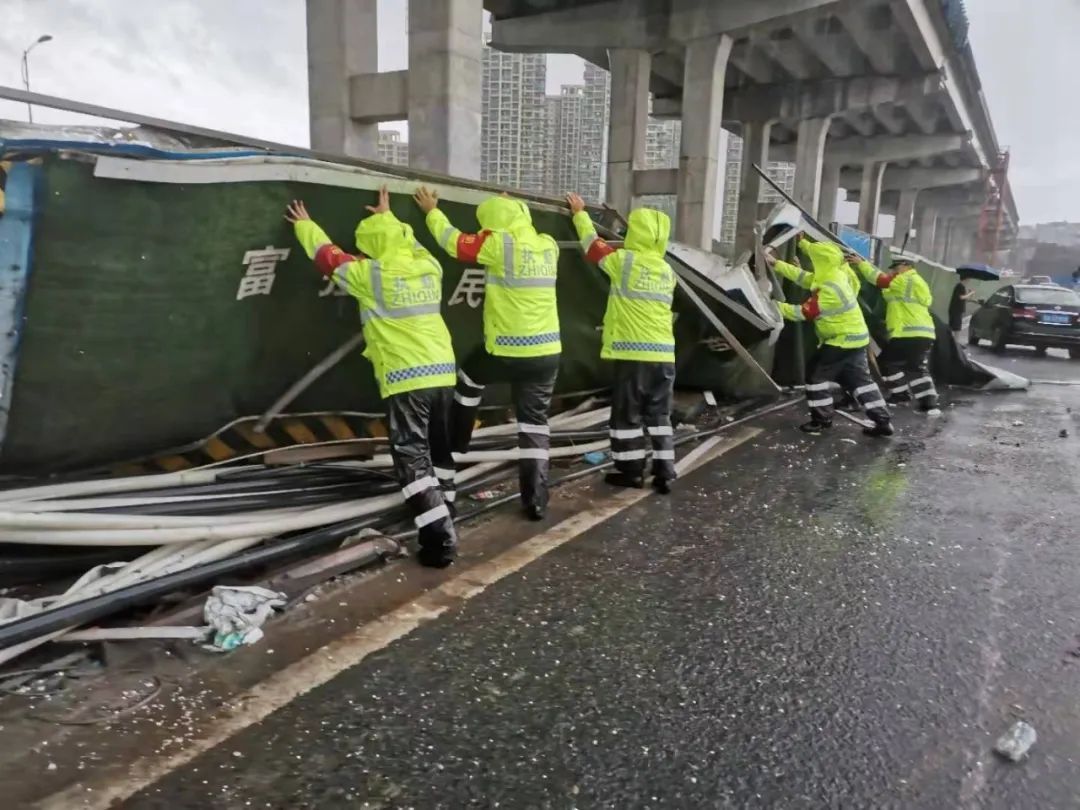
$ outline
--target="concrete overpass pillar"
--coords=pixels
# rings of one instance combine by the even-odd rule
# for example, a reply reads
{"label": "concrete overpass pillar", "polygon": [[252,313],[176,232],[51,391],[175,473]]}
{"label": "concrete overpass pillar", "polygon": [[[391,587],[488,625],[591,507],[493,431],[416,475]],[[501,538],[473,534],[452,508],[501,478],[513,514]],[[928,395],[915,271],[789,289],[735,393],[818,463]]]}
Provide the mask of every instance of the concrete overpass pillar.
{"label": "concrete overpass pillar", "polygon": [[827,227],[836,220],[836,214],[839,192],[841,164],[826,160],[823,167],[821,179],[819,204],[816,214],[817,219],[823,226]]}
{"label": "concrete overpass pillar", "polygon": [[754,227],[757,221],[757,213],[762,181],[752,165],[756,164],[764,170],[767,164],[772,121],[766,122],[743,122],[742,127],[743,147],[735,242],[736,254],[753,249],[754,239]]}
{"label": "concrete overpass pillar", "polygon": [[[409,161],[411,166],[468,178],[479,178],[480,168],[483,0],[408,0],[409,67],[408,82]],[[354,41],[349,47],[361,49]],[[312,4],[323,0],[308,0]]]}
{"label": "concrete overpass pillar", "polygon": [[646,144],[649,106],[649,83],[652,57],[647,50],[611,49],[609,55],[611,90],[608,141],[607,176],[605,196],[609,204],[627,216],[633,205],[634,170],[645,169]]}
{"label": "concrete overpass pillar", "polygon": [[905,189],[900,192],[899,206],[897,210],[895,227],[892,242],[893,247],[902,248],[907,240],[907,235],[913,226],[915,206],[919,190]]}
{"label": "concrete overpass pillar", "polygon": [[927,205],[923,207],[919,214],[917,230],[918,232],[916,249],[919,254],[928,258],[933,258],[934,245],[938,221],[937,209]]}
{"label": "concrete overpass pillar", "polygon": [[311,149],[351,157],[373,159],[377,157],[378,128],[376,124],[357,124],[350,118],[350,76],[378,72],[378,49],[377,0],[307,0],[306,7],[310,135]]}
{"label": "concrete overpass pillar", "polygon": [[679,165],[677,179],[676,240],[706,251],[712,251],[717,211],[717,185],[720,168],[720,147],[726,70],[733,40],[724,34],[690,41],[686,46],[682,106],[683,111]]}
{"label": "concrete overpass pillar", "polygon": [[883,162],[864,163],[862,174],[858,219],[858,228],[871,235],[875,234],[880,207],[880,202],[883,176],[887,163]]}
{"label": "concrete overpass pillar", "polygon": [[952,230],[953,221],[946,216],[941,216],[938,221],[931,253],[928,257],[933,259],[942,263],[946,263],[946,253],[948,248],[950,231]]}
{"label": "concrete overpass pillar", "polygon": [[[818,211],[822,194],[825,143],[832,117],[812,118],[801,120],[798,125],[796,151],[796,159],[793,197],[801,206],[814,216]],[[832,205],[835,211],[835,191]]]}

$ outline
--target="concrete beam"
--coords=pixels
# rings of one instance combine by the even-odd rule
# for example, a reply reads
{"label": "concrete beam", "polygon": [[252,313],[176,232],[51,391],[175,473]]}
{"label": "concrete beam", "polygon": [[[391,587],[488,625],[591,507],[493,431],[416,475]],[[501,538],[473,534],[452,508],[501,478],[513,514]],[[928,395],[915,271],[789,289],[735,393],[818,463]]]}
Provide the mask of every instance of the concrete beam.
{"label": "concrete beam", "polygon": [[678,169],[645,169],[633,171],[633,193],[634,197],[660,195],[676,195],[678,187]]}
{"label": "concrete beam", "polygon": [[710,251],[713,243],[717,210],[717,188],[721,162],[720,141],[724,103],[726,69],[733,42],[729,36],[717,35],[687,42],[683,94],[684,109],[692,113],[683,117],[677,184],[677,202],[675,230],[676,239],[688,245]]}
{"label": "concrete beam", "polygon": [[681,97],[677,98],[662,98],[654,97],[651,110],[651,117],[659,119],[670,119],[681,118],[682,114],[683,106]]}
{"label": "concrete beam", "polygon": [[893,75],[899,72],[900,65],[899,52],[895,43],[897,38],[889,34],[894,25],[891,9],[886,3],[867,8],[861,3],[839,15],[841,23],[848,32],[856,46],[870,64],[876,74]]}
{"label": "concrete beam", "polygon": [[819,119],[807,119],[799,122],[797,133],[797,151],[793,198],[807,211],[817,213],[820,200],[825,142],[831,120],[827,117]]}
{"label": "concrete beam", "polygon": [[753,37],[741,39],[734,45],[728,62],[759,85],[772,82],[775,77],[775,68],[773,62],[759,46],[758,38]]}
{"label": "concrete beam", "polygon": [[377,158],[378,126],[355,122],[350,116],[350,77],[357,74],[375,74],[378,69],[377,0],[307,0],[306,5],[310,140],[313,150],[359,158]]}
{"label": "concrete beam", "polygon": [[871,235],[875,234],[880,209],[882,177],[887,164],[883,162],[864,164],[860,189],[858,224],[859,229]]}
{"label": "concrete beam", "polygon": [[633,204],[635,171],[645,169],[649,97],[649,80],[651,69],[651,58],[649,52],[640,50],[614,49],[609,52],[611,71],[611,94],[608,139],[606,198],[613,207],[627,215]]}
{"label": "concrete beam", "polygon": [[769,146],[772,123],[745,122],[742,127],[743,150],[742,155],[740,185],[736,223],[735,249],[737,253],[752,249],[754,242],[754,230],[758,216],[758,205],[761,189],[761,178],[752,166],[755,164],[763,169],[767,167],[769,159]]}
{"label": "concrete beam", "polygon": [[907,127],[907,122],[906,117],[903,112],[904,108],[898,105],[883,105],[872,108],[870,113],[880,126],[892,135],[898,135],[905,131]]}
{"label": "concrete beam", "polygon": [[843,6],[847,0],[726,0],[722,4],[711,0],[672,0],[662,3],[651,0],[609,0],[564,8],[530,16],[495,18],[492,22],[492,47],[506,51],[546,53],[569,53],[581,48],[615,48],[660,50],[672,42],[685,42],[726,33],[736,39],[762,27],[780,28],[806,17],[834,11]]}
{"label": "concrete beam", "polygon": [[804,81],[821,72],[821,62],[800,40],[795,38],[790,29],[782,29],[773,33],[771,37],[760,45],[767,56],[784,70],[793,81]]}
{"label": "concrete beam", "polygon": [[[860,165],[865,161],[889,161],[912,160],[929,157],[962,149],[970,138],[965,135],[902,135],[904,136],[855,137],[826,140],[826,158],[841,165]],[[771,153],[774,160],[783,161],[793,161],[797,155],[793,144],[774,145]]]}
{"label": "concrete beam", "polygon": [[827,227],[836,219],[837,208],[840,186],[840,165],[826,160],[823,165],[820,189],[819,207],[817,213],[817,218],[821,224]]}
{"label": "concrete beam", "polygon": [[[719,2],[712,0],[670,0],[671,9],[669,35],[673,40],[684,41],[705,35],[724,33],[736,38],[752,30],[768,26],[778,27],[796,24],[803,18],[834,12],[846,4],[845,0],[726,0]],[[654,5],[664,5],[653,0]]]}
{"label": "concrete beam", "polygon": [[409,77],[408,86],[409,159],[412,166],[466,178],[479,178],[480,168],[483,0],[410,0],[408,8]]}
{"label": "concrete beam", "polygon": [[408,70],[378,73],[368,73],[349,77],[349,109],[352,120],[359,123],[374,124],[384,122],[406,120],[408,116]]}
{"label": "concrete beam", "polygon": [[818,61],[826,66],[831,74],[843,77],[865,74],[866,62],[860,50],[851,48],[846,35],[846,29],[842,26],[838,17],[833,15],[801,20],[792,26],[796,38]]}
{"label": "concrete beam", "polygon": [[914,217],[916,200],[919,192],[915,189],[901,191],[899,203],[896,214],[892,245],[899,248],[904,246],[908,241],[908,236],[912,228]]}
{"label": "concrete beam", "polygon": [[916,251],[922,255],[930,257],[933,250],[938,219],[938,212],[935,207],[924,204],[918,214],[917,239],[915,246]]}
{"label": "concrete beam", "polygon": [[659,51],[669,42],[668,32],[670,20],[664,7],[648,0],[610,0],[551,11],[543,14],[492,20],[491,46],[501,51],[541,53],[570,53],[582,48],[642,50]]}
{"label": "concrete beam", "polygon": [[[926,189],[970,184],[983,178],[982,170],[967,168],[941,169],[931,168],[899,168],[893,167],[886,171],[883,181],[882,191],[898,191]],[[845,170],[841,174],[840,185],[846,188],[856,188],[862,180],[859,170]]]}
{"label": "concrete beam", "polygon": [[797,121],[809,118],[820,118],[840,114],[851,110],[868,109],[878,105],[902,103],[942,91],[942,75],[936,71],[909,78],[881,77],[870,76],[809,82],[787,83],[743,87],[729,93],[725,106],[725,120],[734,122],[749,121]]}
{"label": "concrete beam", "polygon": [[[905,32],[917,59],[925,68],[935,67],[941,69],[944,75],[945,94],[948,100],[945,110],[954,128],[963,131],[972,131],[976,129],[971,112],[961,90],[956,67],[953,63],[955,51],[951,43],[943,40],[934,19],[934,13],[940,13],[940,7],[931,12],[930,4],[938,0],[894,0],[891,6],[899,28]],[[989,165],[981,137],[972,143],[978,154],[980,165]]]}

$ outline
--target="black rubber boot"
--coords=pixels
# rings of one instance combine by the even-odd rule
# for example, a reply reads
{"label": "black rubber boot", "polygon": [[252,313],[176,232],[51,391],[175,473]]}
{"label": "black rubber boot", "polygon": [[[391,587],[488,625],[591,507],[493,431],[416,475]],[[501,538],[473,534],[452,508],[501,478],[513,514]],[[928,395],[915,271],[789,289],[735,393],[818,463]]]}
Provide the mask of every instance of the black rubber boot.
{"label": "black rubber boot", "polygon": [[613,486],[639,489],[644,487],[644,480],[643,476],[635,476],[621,472],[610,472],[605,475],[605,482]]}
{"label": "black rubber boot", "polygon": [[655,476],[652,480],[653,489],[660,494],[670,494],[671,490],[671,480],[667,478],[659,476]]}
{"label": "black rubber boot", "polygon": [[445,568],[452,564],[456,558],[456,548],[421,547],[417,554],[417,560],[422,566],[434,568]]}
{"label": "black rubber boot", "polygon": [[889,437],[893,436],[895,432],[891,422],[880,422],[875,424],[871,427],[867,427],[863,429],[863,434],[872,437]]}
{"label": "black rubber boot", "polygon": [[815,421],[812,420],[799,426],[799,430],[809,435],[818,436],[822,434],[826,430],[831,429],[831,424],[827,424]]}
{"label": "black rubber boot", "polygon": [[528,519],[532,521],[542,521],[546,516],[546,507],[544,506],[534,504],[525,507],[525,513]]}

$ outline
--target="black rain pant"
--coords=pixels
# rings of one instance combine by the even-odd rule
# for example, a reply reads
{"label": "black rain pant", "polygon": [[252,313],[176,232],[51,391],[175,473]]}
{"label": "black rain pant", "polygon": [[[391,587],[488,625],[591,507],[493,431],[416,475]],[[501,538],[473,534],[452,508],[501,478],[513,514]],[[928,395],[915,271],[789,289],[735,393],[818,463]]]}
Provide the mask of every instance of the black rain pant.
{"label": "black rain pant", "polygon": [[454,499],[454,462],[451,449],[450,416],[453,389],[446,387],[420,389],[390,396],[387,401],[390,445],[395,471],[401,487],[402,496],[412,511],[418,532],[421,558],[428,557],[430,562],[453,559],[458,541],[447,502]]}
{"label": "black rain pant", "polygon": [[614,379],[610,425],[612,458],[618,471],[634,478],[643,478],[646,461],[646,432],[651,443],[653,477],[670,481],[675,479],[673,432],[671,416],[675,367],[673,363],[615,360],[614,365]]}
{"label": "black rain pant", "polygon": [[812,366],[806,390],[807,403],[812,421],[823,426],[831,425],[834,413],[833,397],[830,391],[830,384],[835,382],[854,396],[872,421],[878,424],[888,424],[891,420],[889,410],[869,370],[866,348],[848,349],[826,344],[821,346]]}
{"label": "black rain pant", "polygon": [[929,338],[906,337],[890,339],[881,356],[882,375],[892,401],[909,401],[913,396],[921,411],[928,411],[938,407],[938,396],[930,370],[930,357],[935,341]]}
{"label": "black rain pant", "polygon": [[459,369],[457,383],[453,397],[453,449],[458,452],[467,452],[485,386],[490,384],[507,383],[511,386],[512,399],[518,423],[519,477],[521,500],[525,507],[547,508],[548,499],[550,436],[548,414],[559,367],[560,354],[535,357],[506,357],[492,355],[482,348],[469,356]]}

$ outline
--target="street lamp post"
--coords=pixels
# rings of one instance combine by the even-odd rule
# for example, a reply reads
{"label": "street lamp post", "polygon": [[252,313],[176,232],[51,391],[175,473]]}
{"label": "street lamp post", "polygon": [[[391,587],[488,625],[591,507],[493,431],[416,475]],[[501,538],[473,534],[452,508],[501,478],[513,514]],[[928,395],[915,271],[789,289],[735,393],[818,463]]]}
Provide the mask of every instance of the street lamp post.
{"label": "street lamp post", "polygon": [[[30,82],[28,56],[31,51],[38,45],[53,40],[51,35],[45,34],[40,37],[23,51],[21,64],[23,81],[26,91],[30,93]],[[32,110],[32,106],[29,101],[27,103],[29,123],[33,123]]]}

